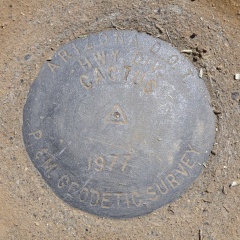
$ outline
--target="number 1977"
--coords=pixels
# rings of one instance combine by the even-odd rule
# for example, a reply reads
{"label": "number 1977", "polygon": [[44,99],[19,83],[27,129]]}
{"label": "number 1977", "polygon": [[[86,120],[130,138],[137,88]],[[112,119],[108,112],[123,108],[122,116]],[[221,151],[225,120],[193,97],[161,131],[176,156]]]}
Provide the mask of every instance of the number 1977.
{"label": "number 1977", "polygon": [[88,170],[94,170],[100,172],[106,170],[111,171],[115,169],[120,171],[123,172],[124,172],[129,163],[129,162],[131,158],[130,154],[121,154],[123,155],[110,154],[108,157],[100,156],[93,158],[95,157],[90,157],[88,160]]}

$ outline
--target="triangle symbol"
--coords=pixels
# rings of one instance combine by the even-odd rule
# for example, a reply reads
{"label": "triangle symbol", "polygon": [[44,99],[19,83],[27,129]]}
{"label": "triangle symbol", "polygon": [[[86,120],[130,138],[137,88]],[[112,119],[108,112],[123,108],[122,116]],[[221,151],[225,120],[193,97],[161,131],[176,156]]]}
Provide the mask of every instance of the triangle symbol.
{"label": "triangle symbol", "polygon": [[127,124],[128,122],[126,115],[122,109],[119,104],[115,104],[110,112],[107,114],[106,119],[107,122],[113,124]]}

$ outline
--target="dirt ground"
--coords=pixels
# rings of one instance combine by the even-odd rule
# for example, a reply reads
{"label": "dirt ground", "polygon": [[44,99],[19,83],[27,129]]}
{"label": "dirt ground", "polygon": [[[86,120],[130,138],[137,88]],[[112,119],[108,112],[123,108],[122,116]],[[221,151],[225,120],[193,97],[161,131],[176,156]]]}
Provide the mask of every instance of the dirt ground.
{"label": "dirt ground", "polygon": [[[71,0],[67,1],[61,0],[42,1],[32,0],[0,0],[0,149],[0,240],[31,239],[37,240],[93,239],[160,239],[233,240],[240,239],[240,186],[230,188],[229,183],[240,178],[240,146],[239,141],[240,123],[240,80],[234,80],[234,74],[240,73],[240,0],[143,0],[89,0],[83,1]],[[203,78],[209,90],[216,117],[216,139],[212,153],[204,171],[187,192],[177,201],[145,216],[126,220],[116,220],[99,218],[71,207],[58,198],[46,184],[29,159],[23,143],[21,131],[22,125],[22,112],[30,85],[36,77],[42,65],[53,53],[61,45],[84,34],[92,33],[112,28],[119,29],[133,29],[147,33],[169,42],[179,50],[191,49],[194,53],[186,55],[198,69],[203,68]]]}

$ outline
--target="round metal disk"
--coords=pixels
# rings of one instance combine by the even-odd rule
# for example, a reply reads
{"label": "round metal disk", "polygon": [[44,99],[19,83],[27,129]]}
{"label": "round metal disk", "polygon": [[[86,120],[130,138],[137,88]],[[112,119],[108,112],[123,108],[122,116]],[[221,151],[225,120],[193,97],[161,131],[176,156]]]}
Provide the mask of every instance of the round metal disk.
{"label": "round metal disk", "polygon": [[44,64],[37,78],[31,87],[24,110],[23,135],[26,148],[31,160],[48,184],[59,197],[72,206],[96,215],[115,218],[125,218],[139,216],[150,212],[178,198],[202,171],[202,164],[208,159],[214,139],[214,117],[209,102],[209,96],[203,80],[199,79],[197,71],[188,60],[169,44],[146,34],[133,31],[116,31],[112,30],[77,39],[60,48],[54,55],[52,59]]}

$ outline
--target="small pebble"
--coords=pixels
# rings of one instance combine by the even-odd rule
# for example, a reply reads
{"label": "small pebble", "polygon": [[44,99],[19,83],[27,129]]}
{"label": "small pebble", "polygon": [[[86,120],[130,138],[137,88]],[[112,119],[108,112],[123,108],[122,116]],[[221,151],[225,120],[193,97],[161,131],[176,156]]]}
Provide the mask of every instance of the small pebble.
{"label": "small pebble", "polygon": [[30,54],[27,54],[27,56],[26,54],[24,58],[26,61],[30,59],[31,55]]}
{"label": "small pebble", "polygon": [[238,74],[235,74],[235,80],[240,80],[240,73],[236,73]]}
{"label": "small pebble", "polygon": [[240,179],[233,181],[230,185],[230,187],[232,187],[240,185]]}

